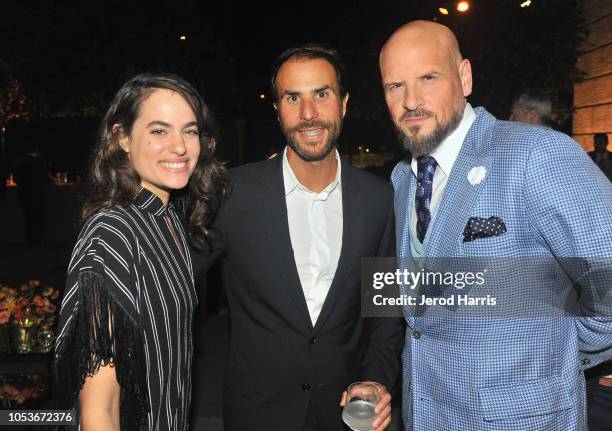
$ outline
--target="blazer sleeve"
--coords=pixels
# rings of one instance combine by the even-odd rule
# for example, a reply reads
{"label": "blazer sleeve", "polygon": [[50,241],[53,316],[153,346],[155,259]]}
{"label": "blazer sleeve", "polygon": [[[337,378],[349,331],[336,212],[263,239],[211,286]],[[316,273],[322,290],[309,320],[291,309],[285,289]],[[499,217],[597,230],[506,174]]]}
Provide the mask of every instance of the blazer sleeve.
{"label": "blazer sleeve", "polygon": [[568,275],[580,288],[580,315],[576,321],[583,364],[593,366],[612,357],[612,185],[582,149],[568,136],[554,132],[540,134],[531,151],[525,174],[527,212],[531,223]]}
{"label": "blazer sleeve", "polygon": [[[368,336],[366,352],[362,364],[362,381],[374,381],[385,385],[388,391],[392,392],[397,380],[400,370],[400,358],[403,345],[403,333],[404,329],[403,320],[397,317],[377,317],[375,318],[366,318],[366,329]],[[395,257],[395,224],[393,204],[391,199],[388,206],[384,233],[380,241],[376,257]]]}

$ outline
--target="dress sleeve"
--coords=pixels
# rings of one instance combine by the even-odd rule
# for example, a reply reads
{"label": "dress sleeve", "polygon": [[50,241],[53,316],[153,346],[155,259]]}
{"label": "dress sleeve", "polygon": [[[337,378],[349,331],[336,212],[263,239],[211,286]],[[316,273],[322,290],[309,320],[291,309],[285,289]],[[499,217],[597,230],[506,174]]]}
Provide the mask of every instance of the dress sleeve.
{"label": "dress sleeve", "polygon": [[144,426],[149,408],[143,334],[138,304],[138,293],[135,271],[137,252],[129,233],[99,219],[84,228],[74,249],[68,271],[67,281],[60,313],[54,365],[54,396],[59,408],[78,407],[78,397],[87,376],[91,376],[99,371],[99,367],[109,365],[115,368],[116,377],[121,389],[120,398],[121,429],[137,430]]}

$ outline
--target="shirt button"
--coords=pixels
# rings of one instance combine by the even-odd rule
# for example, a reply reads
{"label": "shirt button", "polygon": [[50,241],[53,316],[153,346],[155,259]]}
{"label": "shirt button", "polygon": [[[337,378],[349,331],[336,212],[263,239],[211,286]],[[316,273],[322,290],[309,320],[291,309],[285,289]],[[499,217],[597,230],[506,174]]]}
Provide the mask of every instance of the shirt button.
{"label": "shirt button", "polygon": [[313,336],[310,340],[310,344],[314,344],[318,342],[318,340],[317,336]]}
{"label": "shirt button", "polygon": [[415,339],[419,339],[421,336],[422,335],[420,331],[416,330],[413,331],[413,336]]}
{"label": "shirt button", "polygon": [[309,391],[311,388],[310,384],[306,383],[302,384],[302,390],[307,391]]}

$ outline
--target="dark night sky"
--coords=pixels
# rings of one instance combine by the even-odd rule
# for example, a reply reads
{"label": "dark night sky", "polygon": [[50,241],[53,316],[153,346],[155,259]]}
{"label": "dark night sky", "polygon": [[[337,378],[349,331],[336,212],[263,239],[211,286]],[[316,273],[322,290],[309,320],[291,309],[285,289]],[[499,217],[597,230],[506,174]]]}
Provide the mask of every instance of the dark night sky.
{"label": "dark night sky", "polygon": [[[347,65],[347,86],[351,92],[348,116],[342,138],[354,147],[363,143],[375,147],[392,147],[394,139],[380,89],[376,54],[394,28],[411,19],[436,17],[457,31],[464,53],[473,60],[475,79],[474,105],[486,105],[493,114],[506,117],[512,95],[529,84],[552,89],[561,101],[571,106],[575,35],[578,23],[573,0],[534,0],[531,8],[521,10],[519,0],[473,0],[471,13],[461,16],[453,11],[450,1],[402,0],[354,0],[269,3],[261,2],[174,0],[114,0],[75,2],[71,0],[24,0],[3,2],[0,26],[0,66],[20,81],[29,100],[32,117],[92,117],[82,131],[76,126],[50,134],[52,151],[70,156],[78,140],[81,160],[89,148],[81,142],[90,140],[95,120],[118,87],[129,77],[143,70],[171,71],[184,76],[200,90],[219,117],[228,142],[226,157],[232,159],[258,159],[269,147],[283,144],[270,102],[259,100],[259,93],[268,92],[269,73],[274,60],[284,49],[306,41],[326,42],[340,51]],[[236,142],[235,119],[243,121],[247,148],[239,151],[232,147]],[[436,13],[437,6],[447,6],[452,12],[447,18]],[[186,41],[179,41],[180,34],[188,36]],[[32,120],[26,129],[34,129]],[[17,136],[12,141],[25,141]]]}

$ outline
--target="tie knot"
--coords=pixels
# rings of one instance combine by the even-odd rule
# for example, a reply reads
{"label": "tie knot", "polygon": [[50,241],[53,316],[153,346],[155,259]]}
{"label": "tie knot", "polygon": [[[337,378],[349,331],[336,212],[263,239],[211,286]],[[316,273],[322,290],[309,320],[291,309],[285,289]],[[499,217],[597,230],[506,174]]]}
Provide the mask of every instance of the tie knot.
{"label": "tie knot", "polygon": [[436,159],[428,155],[425,155],[417,157],[417,171],[420,176],[424,178],[433,178],[437,164]]}

